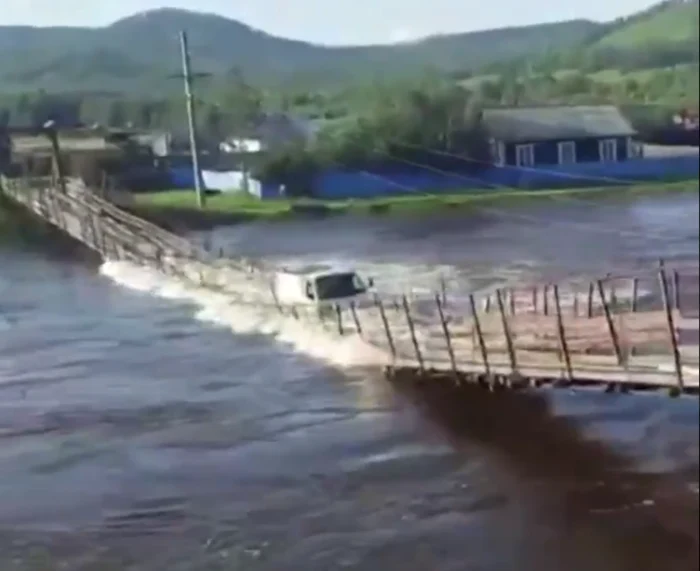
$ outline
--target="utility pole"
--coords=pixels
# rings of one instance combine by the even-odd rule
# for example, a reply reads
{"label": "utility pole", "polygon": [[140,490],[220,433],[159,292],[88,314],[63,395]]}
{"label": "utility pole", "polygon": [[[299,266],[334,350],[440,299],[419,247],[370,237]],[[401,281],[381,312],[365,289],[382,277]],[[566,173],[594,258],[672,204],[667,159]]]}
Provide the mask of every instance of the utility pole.
{"label": "utility pole", "polygon": [[199,155],[196,131],[196,123],[194,99],[192,85],[193,87],[193,78],[191,73],[190,58],[186,31],[180,31],[180,40],[182,64],[182,71],[184,82],[187,110],[190,148],[191,154],[195,188],[197,199],[198,208],[204,208],[205,204],[205,198],[202,181],[202,177],[199,162]]}

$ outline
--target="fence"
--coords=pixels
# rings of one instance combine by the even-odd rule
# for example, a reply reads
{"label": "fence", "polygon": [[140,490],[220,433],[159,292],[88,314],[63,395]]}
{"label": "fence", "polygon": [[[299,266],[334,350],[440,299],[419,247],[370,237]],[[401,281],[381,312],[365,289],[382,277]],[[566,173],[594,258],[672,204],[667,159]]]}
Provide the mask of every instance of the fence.
{"label": "fence", "polygon": [[[698,310],[698,265],[657,268],[628,276],[611,276],[588,283],[549,284],[501,290],[487,296],[445,289],[434,295],[389,297],[376,295],[366,302],[324,307],[279,304],[271,287],[272,269],[254,265],[249,260],[224,258],[221,252],[206,252],[193,244],[108,203],[80,185],[71,182],[62,193],[49,178],[23,182],[3,180],[3,192],[110,260],[125,259],[152,266],[164,273],[223,294],[231,304],[279,313],[284,318],[304,321],[308,327],[319,327],[337,336],[356,336],[384,352],[389,371],[408,371],[423,378],[431,373],[453,376],[458,383],[468,378],[490,383],[500,380],[512,386],[528,378],[569,383],[603,383],[609,386],[640,387],[672,387],[676,391],[697,391],[698,341],[689,346],[681,341],[683,331],[697,335],[697,319],[684,316]],[[255,296],[246,295],[240,288],[242,281],[253,282]]]}

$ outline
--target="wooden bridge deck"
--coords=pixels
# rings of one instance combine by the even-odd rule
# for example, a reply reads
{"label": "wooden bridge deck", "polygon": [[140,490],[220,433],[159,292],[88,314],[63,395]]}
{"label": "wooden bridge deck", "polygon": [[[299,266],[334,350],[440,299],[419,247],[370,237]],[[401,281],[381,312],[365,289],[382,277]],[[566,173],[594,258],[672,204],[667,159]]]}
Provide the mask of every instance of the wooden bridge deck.
{"label": "wooden bridge deck", "polygon": [[308,307],[280,306],[263,286],[253,298],[232,288],[232,275],[249,279],[250,268],[244,260],[218,259],[193,244],[120,209],[73,181],[63,188],[44,178],[24,183],[4,180],[3,193],[96,251],[105,259],[124,259],[149,266],[225,296],[233,304],[245,304],[307,322],[309,327],[323,326],[331,335],[360,336],[365,344],[384,354],[387,376],[420,379],[449,377],[458,380],[517,386],[525,384],[604,385],[609,388],[669,388],[676,392],[698,393],[698,266],[649,268],[633,276],[611,276],[586,284],[539,285],[500,291],[493,297],[456,294],[419,298],[382,296],[365,308],[337,308],[334,315],[322,317]]}

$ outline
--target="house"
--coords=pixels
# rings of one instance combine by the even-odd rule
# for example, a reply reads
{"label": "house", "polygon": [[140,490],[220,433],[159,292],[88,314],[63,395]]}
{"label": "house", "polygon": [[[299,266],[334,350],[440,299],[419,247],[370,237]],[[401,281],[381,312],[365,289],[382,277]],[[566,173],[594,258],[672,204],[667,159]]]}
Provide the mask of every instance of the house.
{"label": "house", "polygon": [[307,143],[312,140],[321,127],[320,122],[279,112],[264,114],[253,128],[249,130],[248,136],[230,136],[218,146],[221,151],[227,153],[258,153],[280,149],[290,145]]}
{"label": "house", "polygon": [[482,123],[489,137],[494,164],[499,166],[542,167],[580,163],[618,162],[641,156],[641,147],[634,139],[636,131],[615,106],[542,106],[483,109]]}

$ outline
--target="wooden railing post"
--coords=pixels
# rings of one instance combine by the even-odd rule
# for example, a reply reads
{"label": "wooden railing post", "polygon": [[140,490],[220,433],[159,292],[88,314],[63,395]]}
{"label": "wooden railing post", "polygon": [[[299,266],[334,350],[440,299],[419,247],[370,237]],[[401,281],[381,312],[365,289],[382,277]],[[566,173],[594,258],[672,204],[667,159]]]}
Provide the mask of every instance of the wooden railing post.
{"label": "wooden railing post", "polygon": [[668,282],[665,270],[662,264],[659,273],[659,277],[662,299],[664,307],[674,361],[675,369],[679,390],[684,391],[684,381],[681,357],[677,338],[669,292]]}
{"label": "wooden railing post", "polygon": [[386,315],[385,309],[381,301],[377,295],[375,295],[374,300],[375,304],[379,311],[381,319],[387,339],[388,344],[391,355],[393,360],[397,358],[396,348]]}
{"label": "wooden railing post", "polygon": [[593,317],[593,309],[594,291],[595,287],[593,282],[590,282],[588,287],[587,304],[587,316],[589,319]]}
{"label": "wooden railing post", "polygon": [[402,297],[402,303],[410,334],[420,372],[424,374],[425,370],[423,358],[417,338],[414,323],[411,314],[407,298],[404,294]]}
{"label": "wooden railing post", "polygon": [[573,381],[573,373],[570,355],[566,338],[561,306],[558,284],[553,286],[553,292],[557,321],[557,329],[560,348],[565,364],[567,377],[569,381]]}
{"label": "wooden railing post", "polygon": [[603,280],[597,280],[597,287],[608,328],[616,358],[617,358],[618,365],[622,365],[623,361],[619,339],[617,334],[609,307],[605,295]]}
{"label": "wooden railing post", "polygon": [[639,277],[634,277],[632,281],[631,305],[631,312],[637,312],[638,306],[638,299],[639,281]]}
{"label": "wooden railing post", "polygon": [[513,317],[516,313],[516,306],[515,291],[512,287],[509,290],[509,297],[510,313]]}
{"label": "wooden railing post", "polygon": [[484,366],[486,376],[490,376],[490,368],[488,356],[488,352],[478,314],[476,302],[473,294],[469,293],[469,297],[470,307],[472,315],[473,323],[476,333]]}
{"label": "wooden railing post", "polygon": [[543,288],[543,315],[548,317],[549,313],[549,285],[545,284]]}
{"label": "wooden railing post", "polygon": [[502,323],[503,331],[505,337],[511,368],[511,373],[515,374],[517,371],[517,362],[515,349],[509,325],[504,306],[501,290],[500,289],[496,291],[496,297]]}
{"label": "wooden railing post", "polygon": [[355,302],[351,300],[350,307],[351,313],[356,330],[357,334],[362,337],[362,328],[361,323],[358,316]]}
{"label": "wooden railing post", "polygon": [[680,312],[681,308],[681,304],[680,300],[681,298],[680,283],[680,275],[678,271],[674,269],[672,275],[673,280],[674,300],[674,306],[676,310]]}
{"label": "wooden railing post", "polygon": [[274,279],[269,280],[269,287],[272,298],[275,305],[280,314],[283,314],[283,309],[280,303],[275,287],[274,283]]}
{"label": "wooden railing post", "polygon": [[438,312],[448,353],[453,374],[456,382],[459,382],[459,378],[457,366],[450,333],[444,313],[443,306],[439,295],[436,295],[435,299]]}
{"label": "wooden railing post", "polygon": [[337,326],[339,335],[342,336],[344,335],[344,330],[342,316],[342,310],[339,304],[335,303],[335,310],[337,321]]}

